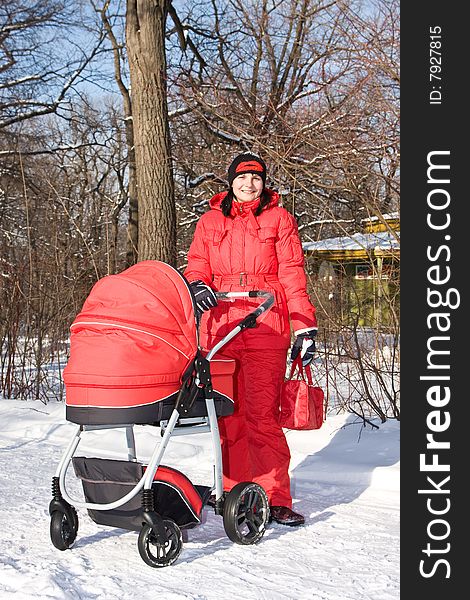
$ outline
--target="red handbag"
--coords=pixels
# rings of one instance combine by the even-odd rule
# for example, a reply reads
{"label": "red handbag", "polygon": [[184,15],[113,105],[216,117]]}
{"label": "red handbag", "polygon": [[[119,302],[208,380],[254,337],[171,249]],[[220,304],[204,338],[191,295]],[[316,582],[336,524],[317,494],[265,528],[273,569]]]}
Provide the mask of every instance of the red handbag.
{"label": "red handbag", "polygon": [[[312,381],[312,377],[309,364],[304,370],[301,359],[299,355],[292,363],[290,375],[282,384],[281,388],[280,411],[279,424],[284,428],[299,430],[308,430],[319,429],[322,425],[325,418],[324,393],[321,388],[313,385]],[[295,371],[298,366],[300,375],[300,379],[292,379]],[[305,381],[305,374],[307,378]]]}

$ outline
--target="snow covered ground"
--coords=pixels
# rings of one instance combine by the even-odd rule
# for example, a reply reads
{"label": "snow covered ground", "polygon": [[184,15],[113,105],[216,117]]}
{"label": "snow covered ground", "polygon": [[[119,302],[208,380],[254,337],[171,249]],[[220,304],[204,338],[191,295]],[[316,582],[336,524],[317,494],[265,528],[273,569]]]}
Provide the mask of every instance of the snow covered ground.
{"label": "snow covered ground", "polygon": [[[330,415],[320,431],[288,431],[287,436],[292,455],[292,486],[295,508],[306,516],[306,526],[294,529],[272,523],[257,546],[238,546],[226,537],[221,517],[206,509],[202,525],[188,532],[189,537],[175,565],[161,569],[151,569],[141,560],[137,547],[137,533],[96,525],[82,509],[78,510],[80,525],[76,542],[70,550],[61,553],[52,546],[49,536],[50,481],[75,425],[65,422],[65,405],[54,400],[47,404],[0,399],[0,599],[87,599],[238,600],[390,600],[399,598],[399,423],[388,421],[378,429],[362,428],[350,414]],[[211,484],[211,458],[208,434],[173,438],[163,461],[180,469],[196,483]],[[125,437],[122,431],[88,433],[79,450],[89,455],[125,457]],[[159,437],[159,430],[151,427],[136,427],[138,458],[147,459]],[[67,487],[76,498],[81,497],[80,483],[71,471]]]}

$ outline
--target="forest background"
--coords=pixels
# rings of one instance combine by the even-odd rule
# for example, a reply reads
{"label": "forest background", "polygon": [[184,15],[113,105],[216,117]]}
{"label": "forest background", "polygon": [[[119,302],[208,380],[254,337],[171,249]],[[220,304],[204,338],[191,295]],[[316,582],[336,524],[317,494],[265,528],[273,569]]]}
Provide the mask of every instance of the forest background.
{"label": "forest background", "polygon": [[[268,185],[280,193],[284,206],[296,216],[303,244],[333,237],[351,237],[371,218],[398,239],[388,217],[399,211],[399,3],[395,0],[349,1],[331,0],[177,0],[82,0],[71,3],[64,0],[0,0],[0,293],[1,396],[8,398],[62,399],[64,392],[60,373],[68,357],[68,328],[94,283],[103,276],[120,271],[139,260],[159,259],[183,269],[194,227],[212,195],[226,187],[226,168],[232,157],[245,149],[260,153],[268,164]],[[380,308],[364,328],[362,311],[369,310],[345,264],[322,261],[316,253],[305,253],[309,290],[320,319],[317,372],[332,407],[343,407],[369,421],[370,416],[399,419],[399,253],[385,275],[378,273],[374,254],[365,248],[374,288],[369,303],[379,298]]]}

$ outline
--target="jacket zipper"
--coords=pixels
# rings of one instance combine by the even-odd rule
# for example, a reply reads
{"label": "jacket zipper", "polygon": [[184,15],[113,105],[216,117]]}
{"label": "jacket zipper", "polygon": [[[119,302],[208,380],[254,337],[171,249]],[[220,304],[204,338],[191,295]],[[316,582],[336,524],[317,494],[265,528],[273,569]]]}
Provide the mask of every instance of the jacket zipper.
{"label": "jacket zipper", "polygon": [[79,315],[76,317],[82,319],[97,318],[102,319],[106,321],[123,323],[129,325],[131,325],[153,329],[158,331],[162,331],[170,333],[179,333],[174,330],[167,329],[153,325],[149,323],[144,323],[127,319],[123,319],[118,317],[112,317],[105,315],[90,313],[88,313],[82,317]]}
{"label": "jacket zipper", "polygon": [[[246,274],[245,267],[245,244],[246,246],[245,238],[246,234],[247,224],[248,217],[244,219],[242,218],[243,231],[242,242],[242,270],[240,276],[240,284],[242,280],[242,274]],[[245,310],[247,305],[246,299],[242,297],[242,304],[243,310]],[[245,276],[244,286],[246,286],[246,278]]]}
{"label": "jacket zipper", "polygon": [[[137,329],[129,326],[111,322],[110,325],[116,328],[127,329],[135,332],[140,333],[154,337],[160,340],[177,351],[188,360],[191,358],[186,354],[179,348],[169,342],[160,336],[150,332],[143,329]],[[87,326],[91,325],[100,326],[107,326],[107,323],[98,322],[92,321],[74,321],[69,329],[71,329],[77,325],[82,325]]]}
{"label": "jacket zipper", "polygon": [[124,385],[117,384],[111,385],[112,384],[104,385],[106,384],[101,385],[97,384],[81,383],[67,383],[65,387],[78,387],[110,389],[120,389],[149,388],[160,387],[163,383],[144,384]]}

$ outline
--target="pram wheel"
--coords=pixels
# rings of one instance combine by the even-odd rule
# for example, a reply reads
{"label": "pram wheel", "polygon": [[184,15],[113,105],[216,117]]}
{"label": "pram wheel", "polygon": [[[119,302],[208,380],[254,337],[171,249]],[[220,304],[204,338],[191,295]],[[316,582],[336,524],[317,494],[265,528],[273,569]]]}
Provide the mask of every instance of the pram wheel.
{"label": "pram wheel", "polygon": [[238,544],[249,545],[257,543],[264,536],[265,529],[269,516],[269,506],[268,499],[264,490],[260,485],[250,482],[240,482],[228,494],[224,502],[223,522],[226,533],[230,540]]}
{"label": "pram wheel", "polygon": [[78,530],[78,517],[74,507],[70,506],[70,510],[74,520],[70,522],[69,517],[63,512],[59,510],[54,511],[51,516],[50,533],[51,541],[56,548],[63,551],[69,548],[73,543],[75,541]]}
{"label": "pram wheel", "polygon": [[172,520],[166,519],[162,521],[165,527],[167,542],[163,545],[158,544],[156,538],[150,525],[146,524],[141,529],[138,540],[138,547],[140,555],[144,562],[148,565],[155,568],[168,566],[175,562],[181,552],[183,546],[182,533],[178,525]]}

